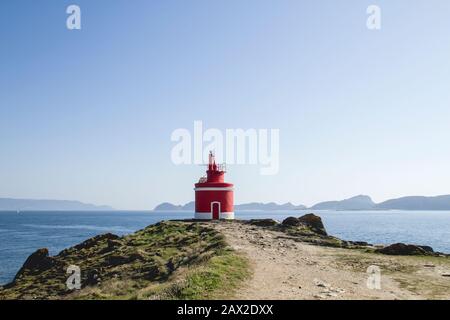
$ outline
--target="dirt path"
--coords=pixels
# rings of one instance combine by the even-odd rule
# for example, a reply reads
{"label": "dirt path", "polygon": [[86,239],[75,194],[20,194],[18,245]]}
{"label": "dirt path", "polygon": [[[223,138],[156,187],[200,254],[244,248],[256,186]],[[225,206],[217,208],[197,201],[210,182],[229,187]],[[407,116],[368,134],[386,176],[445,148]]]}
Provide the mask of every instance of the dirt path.
{"label": "dirt path", "polygon": [[239,223],[218,223],[213,226],[225,235],[230,245],[236,250],[245,254],[251,262],[253,269],[254,275],[239,292],[235,298],[240,299],[420,299],[424,297],[405,289],[401,289],[397,281],[393,280],[390,276],[381,274],[381,290],[367,288],[368,275],[365,270],[370,264],[360,266],[361,270],[356,270],[340,260],[340,256],[347,257],[353,250],[321,247],[286,239],[286,235],[282,233]]}

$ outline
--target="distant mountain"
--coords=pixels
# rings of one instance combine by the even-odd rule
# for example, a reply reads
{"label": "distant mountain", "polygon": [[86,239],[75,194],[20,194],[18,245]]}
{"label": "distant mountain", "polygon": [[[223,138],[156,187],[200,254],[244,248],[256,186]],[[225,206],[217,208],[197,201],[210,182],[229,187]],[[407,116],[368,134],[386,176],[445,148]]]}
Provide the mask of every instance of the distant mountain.
{"label": "distant mountain", "polygon": [[[280,210],[297,210],[306,209],[306,206],[300,205],[297,206],[290,203],[281,204],[281,205],[272,202],[270,203],[258,203],[250,203],[238,205],[234,206],[235,210],[239,211],[254,210],[263,210],[267,211]],[[190,202],[184,205],[176,205],[169,203],[165,202],[155,207],[154,211],[195,211],[195,202]]]}
{"label": "distant mountain", "polygon": [[351,198],[339,201],[332,201],[322,202],[315,205],[309,208],[315,210],[367,210],[374,209],[376,205],[369,196],[364,195],[360,195]]}
{"label": "distant mountain", "polygon": [[186,204],[182,207],[184,209],[182,210],[190,211],[194,211],[195,209],[195,203],[196,202],[192,201]]}
{"label": "distant mountain", "polygon": [[43,200],[21,199],[0,198],[0,211],[104,211],[115,210],[108,206],[100,206],[89,204],[83,203],[78,201],[58,200]]}
{"label": "distant mountain", "polygon": [[171,203],[165,202],[160,204],[154,208],[154,211],[193,211],[195,208],[195,202],[193,201],[183,205],[175,205]]}
{"label": "distant mountain", "polygon": [[394,209],[403,210],[450,210],[450,195],[444,195],[440,196],[431,197],[417,196],[412,196],[404,197],[396,199],[388,200],[376,205],[376,209],[396,210]]}
{"label": "distant mountain", "polygon": [[154,211],[178,211],[182,210],[182,206],[180,205],[176,205],[166,202],[160,204],[154,208]]}
{"label": "distant mountain", "polygon": [[243,211],[250,210],[262,210],[266,211],[283,210],[299,210],[306,209],[307,207],[303,205],[293,205],[293,204],[289,202],[284,204],[278,204],[273,202],[267,203],[261,203],[255,202],[253,203],[249,203],[237,205],[235,205],[235,210],[239,210]]}

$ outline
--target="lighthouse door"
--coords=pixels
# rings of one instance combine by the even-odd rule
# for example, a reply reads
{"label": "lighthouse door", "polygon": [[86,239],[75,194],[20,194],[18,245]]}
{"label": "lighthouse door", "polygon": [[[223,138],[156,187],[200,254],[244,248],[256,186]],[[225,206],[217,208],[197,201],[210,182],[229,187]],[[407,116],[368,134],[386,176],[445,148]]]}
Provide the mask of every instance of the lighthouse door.
{"label": "lighthouse door", "polygon": [[212,201],[211,206],[212,219],[217,220],[220,218],[220,206],[221,206],[220,202],[213,202]]}

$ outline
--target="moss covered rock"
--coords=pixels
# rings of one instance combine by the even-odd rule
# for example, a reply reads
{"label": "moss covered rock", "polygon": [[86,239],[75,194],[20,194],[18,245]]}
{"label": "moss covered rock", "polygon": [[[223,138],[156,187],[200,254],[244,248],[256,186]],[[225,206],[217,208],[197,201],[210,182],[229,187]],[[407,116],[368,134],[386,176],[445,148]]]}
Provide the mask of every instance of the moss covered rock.
{"label": "moss covered rock", "polygon": [[264,227],[271,227],[279,225],[279,222],[273,219],[252,219],[248,221],[248,224]]}
{"label": "moss covered rock", "polygon": [[282,227],[287,228],[295,228],[301,230],[305,233],[309,234],[309,233],[327,236],[327,233],[320,217],[313,214],[308,214],[298,218],[294,217],[289,217],[285,219],[282,223]]}
{"label": "moss covered rock", "polygon": [[377,249],[376,252],[379,253],[390,255],[420,255],[424,256],[429,255],[434,255],[434,251],[431,247],[414,245],[401,243],[396,243],[391,245],[390,245],[380,249]]}

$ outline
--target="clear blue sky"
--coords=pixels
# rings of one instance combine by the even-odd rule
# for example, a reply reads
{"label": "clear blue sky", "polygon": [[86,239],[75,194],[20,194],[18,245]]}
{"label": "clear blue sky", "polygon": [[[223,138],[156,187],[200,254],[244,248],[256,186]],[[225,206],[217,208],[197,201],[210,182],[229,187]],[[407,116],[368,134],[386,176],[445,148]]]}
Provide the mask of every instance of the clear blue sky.
{"label": "clear blue sky", "polygon": [[[263,0],[191,1],[101,0],[91,1],[13,0],[0,2],[0,197],[72,199],[126,209],[150,209],[163,200],[181,204],[193,199],[193,184],[203,172],[200,166],[174,166],[170,159],[170,133],[177,128],[192,128],[194,120],[202,120],[206,127],[227,128],[279,128],[281,137],[280,172],[274,176],[260,176],[258,166],[232,166],[227,178],[236,184],[236,202],[265,201],[304,203],[310,205],[320,200],[340,199],[359,194],[369,194],[377,201],[405,195],[433,195],[450,193],[450,1],[362,0],[335,1]],[[66,6],[77,3],[82,9],[82,31],[66,30]],[[366,27],[366,7],[375,3],[382,8],[382,30],[370,32]]]}

